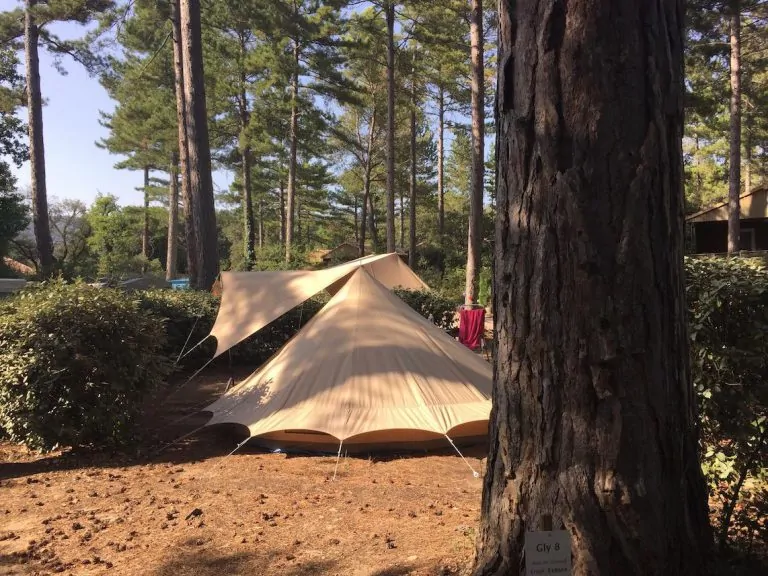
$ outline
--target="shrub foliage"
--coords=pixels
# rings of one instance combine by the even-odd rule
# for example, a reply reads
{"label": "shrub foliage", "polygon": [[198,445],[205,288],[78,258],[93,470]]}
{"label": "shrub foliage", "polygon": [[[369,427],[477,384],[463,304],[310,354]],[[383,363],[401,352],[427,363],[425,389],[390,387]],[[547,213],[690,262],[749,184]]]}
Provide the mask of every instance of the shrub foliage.
{"label": "shrub foliage", "polygon": [[[698,397],[703,470],[709,482],[711,493],[719,499],[722,509],[717,529],[720,546],[728,545],[729,537],[738,533],[742,542],[767,537],[768,494],[765,489],[768,478],[768,333],[768,272],[760,261],[737,258],[713,258],[689,258],[686,263],[692,378]],[[746,508],[752,508],[757,514],[743,514]]]}
{"label": "shrub foliage", "polygon": [[57,445],[107,447],[120,445],[130,438],[145,395],[162,382],[166,372],[167,363],[161,352],[163,329],[161,320],[143,311],[132,297],[116,290],[92,288],[86,285],[52,282],[22,293],[3,304],[0,319],[0,426],[10,438],[34,448],[49,449]]}

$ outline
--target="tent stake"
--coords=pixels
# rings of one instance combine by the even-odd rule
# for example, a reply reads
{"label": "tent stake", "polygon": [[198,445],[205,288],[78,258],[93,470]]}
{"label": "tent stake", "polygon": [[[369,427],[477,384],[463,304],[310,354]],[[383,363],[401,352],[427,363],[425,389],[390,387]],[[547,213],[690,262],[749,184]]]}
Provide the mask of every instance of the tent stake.
{"label": "tent stake", "polygon": [[337,471],[340,457],[342,448],[343,440],[340,441],[339,449],[337,454],[337,458],[334,470],[333,480],[335,481],[337,475]]}
{"label": "tent stake", "polygon": [[232,455],[243,446],[252,438],[250,436],[236,446],[230,453],[225,456],[225,458],[230,456]]}
{"label": "tent stake", "polygon": [[450,437],[446,433],[445,436],[453,447],[472,472],[474,478],[478,478],[480,477],[479,473],[474,470],[471,465],[466,459],[463,455]]}

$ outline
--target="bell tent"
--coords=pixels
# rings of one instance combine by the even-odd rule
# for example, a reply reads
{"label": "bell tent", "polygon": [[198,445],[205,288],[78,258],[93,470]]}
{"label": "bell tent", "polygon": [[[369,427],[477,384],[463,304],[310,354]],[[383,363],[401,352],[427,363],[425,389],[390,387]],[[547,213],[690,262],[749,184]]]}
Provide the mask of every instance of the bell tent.
{"label": "bell tent", "polygon": [[204,410],[212,415],[206,426],[233,423],[247,429],[248,438],[268,447],[299,447],[322,451],[344,449],[351,452],[383,448],[408,448],[441,446],[454,441],[480,440],[486,436],[491,404],[492,372],[488,363],[457,342],[394,295],[363,266],[358,266],[330,300],[271,360]]}

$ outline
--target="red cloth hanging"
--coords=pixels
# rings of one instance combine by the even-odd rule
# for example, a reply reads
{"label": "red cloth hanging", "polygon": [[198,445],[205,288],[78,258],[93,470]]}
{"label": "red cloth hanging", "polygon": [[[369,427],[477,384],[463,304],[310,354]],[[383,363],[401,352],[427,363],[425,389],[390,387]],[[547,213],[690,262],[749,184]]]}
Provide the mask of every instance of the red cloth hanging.
{"label": "red cloth hanging", "polygon": [[477,308],[473,309],[461,309],[459,313],[459,341],[470,349],[475,350],[479,348],[484,334],[485,312],[485,308]]}

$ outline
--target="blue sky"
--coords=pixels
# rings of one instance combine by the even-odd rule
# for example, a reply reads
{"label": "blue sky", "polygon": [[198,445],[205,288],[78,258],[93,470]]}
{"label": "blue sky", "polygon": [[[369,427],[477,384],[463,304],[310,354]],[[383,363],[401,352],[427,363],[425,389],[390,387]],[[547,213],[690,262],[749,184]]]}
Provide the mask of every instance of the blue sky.
{"label": "blue sky", "polygon": [[[97,147],[94,143],[107,135],[107,130],[99,124],[99,111],[111,112],[114,108],[114,104],[96,78],[90,77],[80,65],[67,58],[63,63],[68,75],[62,76],[54,67],[52,58],[42,49],[40,55],[41,90],[46,103],[43,112],[43,116],[48,194],[51,199],[81,199],[89,205],[98,193],[117,195],[121,204],[139,204],[143,195],[134,189],[142,185],[143,178],[140,171],[116,170],[113,165],[122,158]],[[76,24],[61,24],[53,27],[54,32],[65,38],[80,36],[84,29]],[[19,169],[14,168],[20,188],[24,189],[30,182],[30,166],[27,162]],[[218,188],[227,188],[233,177],[227,173],[217,172],[214,176],[214,185]],[[20,117],[26,117],[26,109],[19,111]]]}
{"label": "blue sky", "polygon": [[[96,78],[89,76],[82,66],[67,58],[62,63],[68,74],[62,75],[53,65],[53,58],[41,48],[40,55],[41,88],[44,101],[43,118],[48,194],[51,201],[66,199],[80,199],[89,205],[99,193],[116,195],[122,205],[141,203],[142,193],[135,189],[143,184],[141,171],[116,170],[113,166],[123,158],[98,147],[95,143],[106,136],[108,131],[99,124],[100,111],[111,112],[115,104],[109,97]],[[76,24],[60,24],[52,25],[52,31],[64,39],[82,37],[86,29]],[[213,177],[215,190],[227,190],[234,176],[225,171],[215,171]],[[30,181],[30,166],[27,162],[19,168],[13,168],[21,190],[28,188]],[[486,139],[486,157],[493,151],[492,137]],[[446,143],[449,147],[453,136],[446,130]],[[26,108],[19,111],[20,117],[26,117]],[[458,115],[457,120],[468,120]]]}

